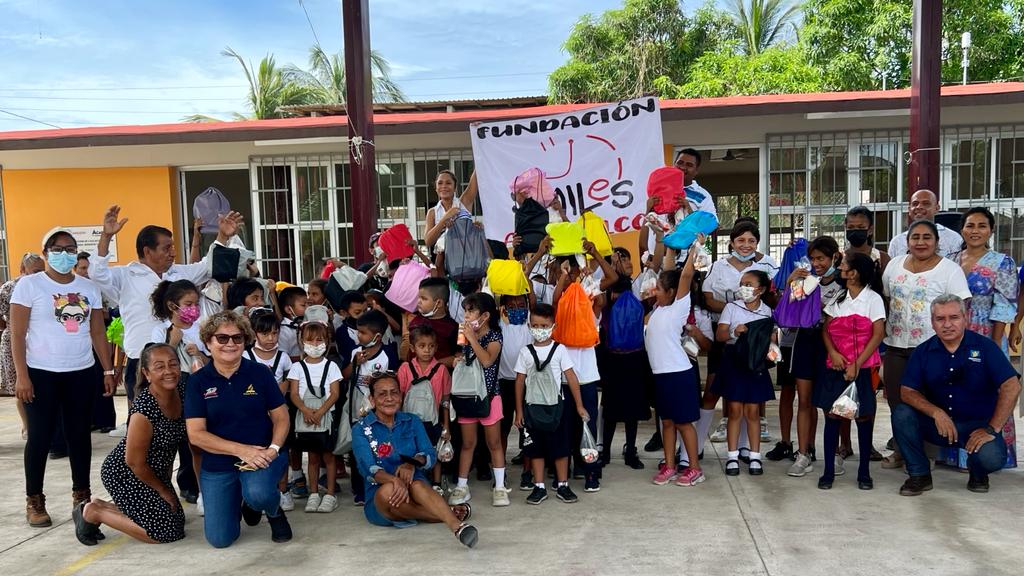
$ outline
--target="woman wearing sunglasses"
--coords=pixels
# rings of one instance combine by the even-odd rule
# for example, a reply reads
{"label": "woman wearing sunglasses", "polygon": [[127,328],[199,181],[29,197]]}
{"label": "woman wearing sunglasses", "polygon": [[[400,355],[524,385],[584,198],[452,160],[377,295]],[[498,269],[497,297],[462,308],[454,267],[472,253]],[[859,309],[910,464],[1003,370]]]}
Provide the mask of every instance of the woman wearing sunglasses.
{"label": "woman wearing sunglasses", "polygon": [[287,466],[287,452],[281,448],[289,431],[289,414],[282,394],[272,373],[260,364],[243,357],[243,350],[256,339],[248,321],[233,311],[224,311],[213,315],[202,326],[199,336],[210,352],[213,361],[191,375],[187,388],[184,409],[189,439],[193,446],[202,450],[200,485],[205,507],[204,530],[207,541],[216,548],[228,547],[240,536],[240,518],[250,526],[257,525],[265,512],[269,522],[273,542],[284,542],[291,539],[292,531],[283,511],[279,509],[280,498],[277,484]]}

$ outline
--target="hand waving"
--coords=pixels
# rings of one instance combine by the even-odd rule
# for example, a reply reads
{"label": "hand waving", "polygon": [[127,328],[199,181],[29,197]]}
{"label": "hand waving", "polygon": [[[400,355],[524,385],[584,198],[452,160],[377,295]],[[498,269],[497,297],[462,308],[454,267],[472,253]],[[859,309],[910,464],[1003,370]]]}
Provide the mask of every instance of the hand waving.
{"label": "hand waving", "polygon": [[118,219],[121,207],[117,205],[113,205],[108,209],[103,218],[103,234],[110,236],[116,235],[124,226],[128,220],[127,218],[122,219]]}

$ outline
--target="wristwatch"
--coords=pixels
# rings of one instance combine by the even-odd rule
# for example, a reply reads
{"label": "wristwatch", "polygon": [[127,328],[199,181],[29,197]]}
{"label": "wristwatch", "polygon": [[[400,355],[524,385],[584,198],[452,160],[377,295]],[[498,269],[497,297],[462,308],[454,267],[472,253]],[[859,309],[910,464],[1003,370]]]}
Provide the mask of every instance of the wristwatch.
{"label": "wristwatch", "polygon": [[113,369],[109,369],[111,370],[104,370],[103,373],[104,376],[112,376],[116,375],[116,371]]}
{"label": "wristwatch", "polygon": [[995,429],[990,425],[989,425],[984,428],[985,432],[989,433],[989,434],[994,436],[998,434],[997,433]]}

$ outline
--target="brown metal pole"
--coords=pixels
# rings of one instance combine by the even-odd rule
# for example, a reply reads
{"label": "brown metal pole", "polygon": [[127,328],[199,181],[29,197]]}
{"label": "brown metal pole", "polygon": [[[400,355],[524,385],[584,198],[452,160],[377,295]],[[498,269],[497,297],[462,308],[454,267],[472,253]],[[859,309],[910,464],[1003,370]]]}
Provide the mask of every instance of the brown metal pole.
{"label": "brown metal pole", "polygon": [[907,202],[913,192],[920,189],[929,189],[939,196],[940,122],[940,111],[942,19],[942,0],[913,0],[913,42],[911,83],[910,149],[913,158],[909,167],[910,187],[907,193]]}
{"label": "brown metal pole", "polygon": [[[342,0],[344,44],[346,79],[346,104],[349,144],[353,237],[352,255],[357,263],[369,260],[368,246],[369,238],[378,228],[377,217],[378,213],[376,187],[375,157],[372,142],[374,137],[373,124],[373,106],[371,90],[370,47],[368,0]],[[362,138],[362,144],[357,146],[351,144],[358,138]]]}

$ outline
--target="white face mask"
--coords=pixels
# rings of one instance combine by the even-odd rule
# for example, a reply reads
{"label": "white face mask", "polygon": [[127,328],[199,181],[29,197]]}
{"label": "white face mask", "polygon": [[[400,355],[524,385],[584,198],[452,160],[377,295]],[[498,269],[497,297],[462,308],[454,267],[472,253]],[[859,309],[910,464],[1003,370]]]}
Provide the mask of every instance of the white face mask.
{"label": "white face mask", "polygon": [[421,314],[425,318],[429,318],[434,317],[438,310],[440,304],[439,300],[435,305],[429,312]]}
{"label": "white face mask", "polygon": [[550,339],[553,332],[554,327],[540,328],[529,328],[534,341],[539,342],[545,341]]}
{"label": "white face mask", "polygon": [[310,344],[306,343],[308,344],[304,344],[303,350],[306,355],[313,358],[319,358],[323,356],[326,352],[326,344]]}
{"label": "white face mask", "polygon": [[755,292],[755,288],[751,286],[740,286],[737,292],[737,294],[744,302],[749,303],[754,301],[758,296]]}
{"label": "white face mask", "polygon": [[270,347],[263,347],[258,341],[253,344],[253,347],[261,351],[267,352],[271,352],[277,350],[278,346],[276,344]]}

